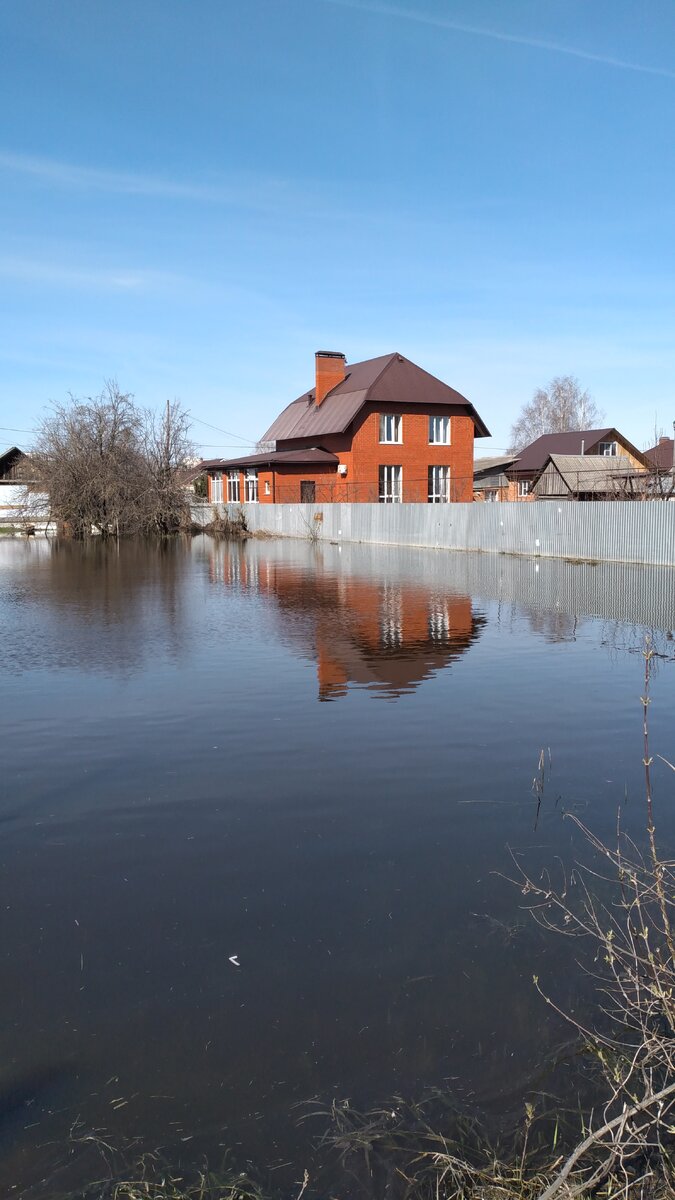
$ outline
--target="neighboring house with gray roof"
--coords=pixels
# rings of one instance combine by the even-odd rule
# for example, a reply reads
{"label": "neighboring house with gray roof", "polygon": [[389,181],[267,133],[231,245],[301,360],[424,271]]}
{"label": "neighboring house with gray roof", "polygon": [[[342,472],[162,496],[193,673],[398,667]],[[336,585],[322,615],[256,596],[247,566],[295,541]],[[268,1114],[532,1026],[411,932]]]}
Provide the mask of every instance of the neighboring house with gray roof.
{"label": "neighboring house with gray roof", "polygon": [[552,455],[565,456],[582,456],[606,458],[627,457],[635,469],[649,468],[648,458],[613,426],[601,429],[572,431],[542,435],[522,450],[511,467],[507,469],[507,474],[517,485],[517,499],[526,499],[530,496],[532,485]]}
{"label": "neighboring house with gray roof", "polygon": [[210,502],[429,502],[470,501],[473,496],[473,438],[491,436],[469,399],[397,352],[350,365],[341,352],[319,351],[315,356],[315,385],[285,407],[261,439],[276,446],[273,451],[226,460],[208,460],[201,464],[208,476]]}

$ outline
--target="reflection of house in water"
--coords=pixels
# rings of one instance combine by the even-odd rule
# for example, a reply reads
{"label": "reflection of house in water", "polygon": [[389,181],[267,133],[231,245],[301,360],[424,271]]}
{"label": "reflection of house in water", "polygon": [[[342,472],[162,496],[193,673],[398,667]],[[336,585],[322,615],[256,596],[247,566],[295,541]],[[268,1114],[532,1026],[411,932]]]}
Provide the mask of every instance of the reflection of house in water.
{"label": "reflection of house in water", "polygon": [[424,680],[462,656],[479,635],[485,618],[474,614],[470,598],[447,589],[431,588],[411,581],[352,575],[325,569],[319,554],[310,569],[271,559],[261,559],[239,546],[228,546],[221,558],[216,547],[211,558],[211,576],[229,585],[247,587],[273,598],[283,618],[282,637],[309,651],[317,663],[319,698],[327,701],[343,695],[354,685],[368,688],[390,698],[413,690]]}

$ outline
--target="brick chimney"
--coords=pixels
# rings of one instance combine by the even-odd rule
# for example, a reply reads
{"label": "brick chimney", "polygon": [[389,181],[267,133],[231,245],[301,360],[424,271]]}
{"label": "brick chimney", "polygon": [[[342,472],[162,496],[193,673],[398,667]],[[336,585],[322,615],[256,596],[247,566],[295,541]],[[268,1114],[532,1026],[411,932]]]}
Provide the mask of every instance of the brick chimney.
{"label": "brick chimney", "polygon": [[346,370],[346,363],[345,356],[342,352],[318,351],[315,356],[316,388],[316,405],[320,406],[327,394],[345,378]]}

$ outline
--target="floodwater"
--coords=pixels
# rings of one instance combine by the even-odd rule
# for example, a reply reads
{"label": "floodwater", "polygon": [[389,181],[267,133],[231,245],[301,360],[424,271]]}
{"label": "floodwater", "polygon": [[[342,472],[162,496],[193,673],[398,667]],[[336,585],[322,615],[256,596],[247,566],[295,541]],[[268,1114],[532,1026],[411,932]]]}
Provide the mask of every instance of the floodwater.
{"label": "floodwater", "polygon": [[[2,745],[0,793],[0,1194],[34,1198],[54,1195],[95,1169],[84,1144],[65,1144],[96,1129],[113,1146],[160,1147],[170,1161],[248,1162],[285,1185],[310,1167],[321,1118],[298,1123],[310,1098],[365,1107],[442,1088],[493,1117],[518,1111],[540,1068],[571,1036],[532,987],[533,972],[563,1005],[583,994],[566,945],[542,934],[523,910],[521,891],[506,880],[520,862],[535,873],[577,854],[573,815],[610,837],[621,804],[627,828],[642,829],[641,652],[646,630],[658,654],[652,683],[651,730],[654,751],[674,758],[674,571],[286,541],[226,544],[199,537],[190,544],[107,546],[8,541],[0,543]],[[656,812],[664,838],[673,838],[673,773],[655,761]],[[531,787],[543,749],[547,775],[540,805]]]}

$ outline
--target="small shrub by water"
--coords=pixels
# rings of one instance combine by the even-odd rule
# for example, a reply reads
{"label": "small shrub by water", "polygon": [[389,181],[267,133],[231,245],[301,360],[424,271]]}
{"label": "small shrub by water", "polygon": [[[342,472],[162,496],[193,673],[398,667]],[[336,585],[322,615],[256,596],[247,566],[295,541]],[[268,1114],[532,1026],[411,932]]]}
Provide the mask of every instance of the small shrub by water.
{"label": "small shrub by water", "polygon": [[229,540],[244,540],[250,536],[247,524],[244,508],[239,508],[234,514],[230,514],[229,510],[216,510],[210,523],[205,526],[200,532],[205,532],[212,536]]}

